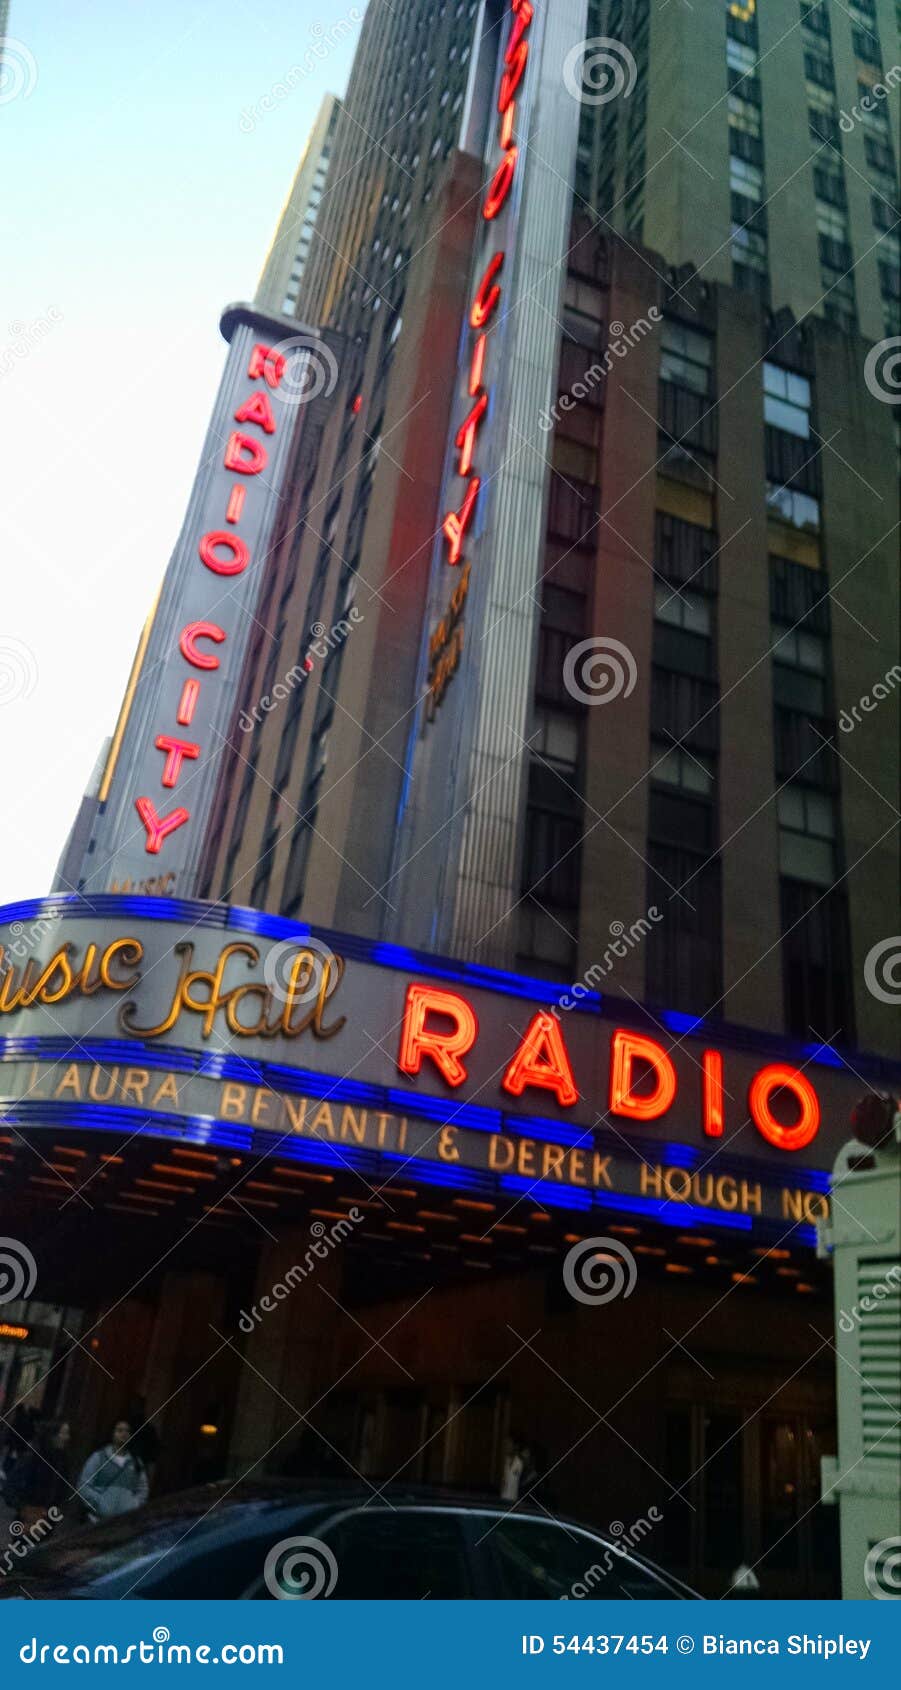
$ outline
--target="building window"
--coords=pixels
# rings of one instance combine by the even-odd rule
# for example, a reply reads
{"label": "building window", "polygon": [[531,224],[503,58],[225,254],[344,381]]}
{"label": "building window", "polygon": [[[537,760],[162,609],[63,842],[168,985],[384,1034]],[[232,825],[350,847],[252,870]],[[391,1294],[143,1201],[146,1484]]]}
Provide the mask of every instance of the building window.
{"label": "building window", "polygon": [[789,784],[777,796],[780,872],[783,877],[812,885],[829,886],[835,882],[835,841],[836,827],[834,802],[828,794]]}
{"label": "building window", "polygon": [[655,619],[694,634],[710,636],[712,624],[712,611],[711,602],[707,597],[693,592],[673,590],[661,584],[655,586]]}
{"label": "building window", "polygon": [[764,419],[767,424],[805,439],[810,439],[811,386],[807,379],[770,362],[765,362],[763,368],[764,400]]}
{"label": "building window", "polygon": [[530,739],[530,745],[534,752],[549,762],[574,770],[578,764],[581,738],[579,720],[575,715],[547,708],[537,708],[535,714],[535,723]]}
{"label": "building window", "polygon": [[690,795],[709,797],[713,791],[715,780],[715,771],[712,759],[688,752],[684,747],[669,747],[664,741],[651,741],[651,779]]}
{"label": "building window", "polygon": [[795,527],[819,531],[820,525],[820,506],[818,500],[807,494],[792,488],[768,483],[767,494],[767,505],[772,515]]}
{"label": "building window", "polygon": [[712,344],[710,337],[693,330],[672,319],[666,319],[663,324],[660,369],[660,379],[705,395],[709,394],[711,386]]}

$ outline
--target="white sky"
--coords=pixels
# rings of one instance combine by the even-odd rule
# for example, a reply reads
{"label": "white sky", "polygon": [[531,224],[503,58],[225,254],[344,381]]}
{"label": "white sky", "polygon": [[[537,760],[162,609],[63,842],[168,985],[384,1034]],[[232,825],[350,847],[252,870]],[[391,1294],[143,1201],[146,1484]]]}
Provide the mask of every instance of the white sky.
{"label": "white sky", "polygon": [[[329,47],[331,26],[365,5],[323,0],[11,0],[11,66],[0,85],[0,719],[3,822],[0,828],[0,904],[48,891],[61,848],[105,736],[112,732],[138,637],[180,526],[225,354],[217,321],[222,305],[251,294],[319,101],[326,91],[343,92],[359,26]],[[309,71],[253,126],[241,117],[297,65]],[[314,41],[329,48],[322,60],[306,57]]]}

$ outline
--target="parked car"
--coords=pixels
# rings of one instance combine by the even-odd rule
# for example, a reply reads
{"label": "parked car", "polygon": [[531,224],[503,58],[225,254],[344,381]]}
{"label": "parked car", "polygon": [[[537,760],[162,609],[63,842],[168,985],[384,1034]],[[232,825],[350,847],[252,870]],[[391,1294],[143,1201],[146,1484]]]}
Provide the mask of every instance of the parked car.
{"label": "parked car", "polygon": [[363,1484],[305,1487],[295,1481],[274,1480],[251,1484],[225,1482],[163,1498],[140,1510],[31,1550],[0,1581],[0,1598],[267,1599],[296,1592],[335,1599],[485,1599],[489,1598],[692,1599],[697,1595],[671,1575],[596,1530],[523,1507],[505,1508],[496,1498],[477,1499],[393,1486],[380,1495]]}

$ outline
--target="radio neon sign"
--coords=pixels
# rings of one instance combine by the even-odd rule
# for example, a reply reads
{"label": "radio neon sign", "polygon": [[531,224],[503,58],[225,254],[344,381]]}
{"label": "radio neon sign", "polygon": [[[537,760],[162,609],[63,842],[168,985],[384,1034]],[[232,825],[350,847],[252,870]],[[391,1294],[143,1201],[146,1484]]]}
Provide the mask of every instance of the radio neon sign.
{"label": "radio neon sign", "polygon": [[[413,1078],[424,1071],[456,1091],[469,1077],[465,1060],[480,1035],[476,1013],[466,997],[446,989],[418,983],[408,985],[397,1059],[399,1071]],[[616,1028],[611,1032],[607,1109],[612,1116],[643,1125],[663,1119],[675,1104],[679,1084],[675,1063],[661,1042],[634,1029]],[[803,1072],[787,1063],[772,1062],[755,1071],[748,1088],[747,1105],[752,1124],[771,1146],[785,1152],[799,1151],[811,1144],[820,1129],[821,1111],[817,1091]],[[561,1108],[571,1108],[581,1098],[561,1023],[551,1011],[541,1010],[533,1015],[502,1075],[501,1089],[515,1099],[551,1094]],[[722,1051],[707,1049],[701,1063],[700,1105],[703,1136],[718,1139],[724,1132]]]}
{"label": "radio neon sign", "polygon": [[[255,384],[233,412],[233,420],[242,426],[231,431],[224,448],[223,467],[235,477],[227,493],[222,528],[206,530],[200,537],[197,549],[202,566],[215,576],[228,578],[243,574],[251,560],[250,548],[240,532],[247,491],[247,478],[262,474],[270,458],[264,439],[275,435],[277,426],[268,391],[278,389],[286,370],[286,356],[271,347],[257,342],[252,349],[246,373],[248,381]],[[180,630],[177,645],[185,670],[173,726],[179,729],[191,728],[205,680],[197,678],[212,676],[221,664],[215,648],[227,640],[226,631],[213,620],[193,619]],[[185,767],[200,758],[202,745],[186,734],[161,730],[152,743],[161,756],[160,786],[165,793],[176,790]],[[135,808],[145,831],[145,852],[157,856],[165,840],[190,820],[190,810],[179,804],[162,815],[157,798],[143,794],[135,799]],[[260,430],[260,434],[248,434],[249,427]]]}
{"label": "radio neon sign", "polygon": [[[462,561],[465,536],[473,518],[482,480],[475,467],[479,437],[489,405],[489,390],[483,383],[487,337],[503,296],[500,278],[506,254],[499,246],[490,253],[470,305],[469,326],[473,334],[467,388],[472,403],[455,436],[454,443],[458,456],[456,468],[465,485],[459,507],[445,512],[441,530],[447,542],[447,563],[455,567]],[[513,137],[516,119],[516,97],[525,73],[530,49],[529,32],[535,12],[530,0],[511,0],[511,25],[497,101],[498,125],[497,139],[502,154],[485,192],[482,204],[482,220],[493,225],[506,204],[514,182],[520,152]]]}

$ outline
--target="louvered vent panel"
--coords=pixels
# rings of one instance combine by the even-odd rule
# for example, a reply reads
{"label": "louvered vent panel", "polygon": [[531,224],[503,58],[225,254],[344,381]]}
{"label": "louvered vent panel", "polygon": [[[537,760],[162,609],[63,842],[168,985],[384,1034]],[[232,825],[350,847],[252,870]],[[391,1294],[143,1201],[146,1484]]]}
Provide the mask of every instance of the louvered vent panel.
{"label": "louvered vent panel", "polygon": [[901,1262],[896,1258],[884,1257],[859,1262],[857,1306],[860,1311],[861,1360],[861,1393],[864,1453],[880,1460],[901,1459]]}

